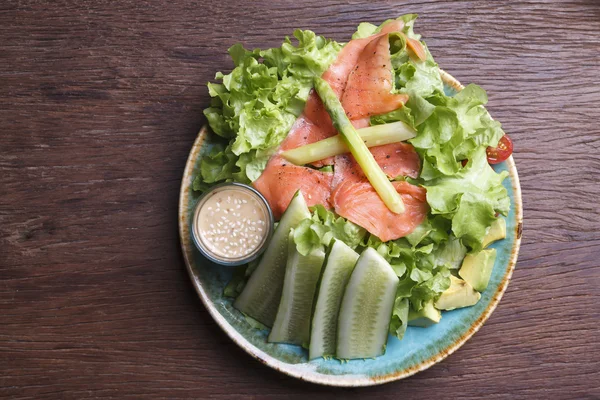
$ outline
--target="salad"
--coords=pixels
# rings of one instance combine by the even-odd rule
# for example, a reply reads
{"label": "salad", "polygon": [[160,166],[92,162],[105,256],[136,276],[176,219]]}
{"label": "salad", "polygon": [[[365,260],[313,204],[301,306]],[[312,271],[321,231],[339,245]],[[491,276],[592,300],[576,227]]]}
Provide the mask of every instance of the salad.
{"label": "salad", "polygon": [[278,48],[246,50],[240,43],[228,49],[236,67],[228,74],[216,73],[217,83],[207,83],[212,103],[204,112],[213,133],[192,187],[201,193],[224,181],[249,184],[265,197],[278,223],[264,254],[235,275],[224,291],[254,327],[270,329],[269,342],[297,344],[308,348],[309,358],[334,357],[341,359],[368,358],[384,354],[388,333],[401,339],[409,325],[424,327],[440,322],[442,311],[475,305],[488,284],[497,253],[487,245],[505,237],[505,219],[511,203],[502,183],[508,173],[496,173],[489,164],[502,162],[512,154],[512,142],[486,110],[486,91],[473,83],[454,96],[445,95],[438,65],[413,27],[417,15],[409,14],[380,24],[361,23],[349,42],[341,44],[306,30],[298,30]]}

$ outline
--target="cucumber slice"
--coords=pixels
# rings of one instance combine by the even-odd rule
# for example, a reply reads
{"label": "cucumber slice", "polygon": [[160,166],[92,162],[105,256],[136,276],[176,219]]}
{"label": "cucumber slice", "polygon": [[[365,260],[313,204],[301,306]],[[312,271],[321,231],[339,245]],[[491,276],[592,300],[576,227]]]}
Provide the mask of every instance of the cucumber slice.
{"label": "cucumber slice", "polygon": [[288,255],[282,294],[275,321],[268,339],[269,342],[287,343],[307,346],[309,341],[311,316],[316,289],[325,257],[323,249],[316,249],[304,256],[299,253],[293,240],[293,229],[289,236]]}
{"label": "cucumber slice", "polygon": [[337,338],[337,348],[336,357],[343,359],[370,358],[379,356],[384,353],[392,311],[399,280],[389,263],[373,248],[368,248],[360,255],[344,294],[339,314]]}
{"label": "cucumber slice", "polygon": [[340,240],[335,240],[329,253],[320,284],[312,322],[309,351],[309,359],[325,356],[336,356],[336,341],[339,311],[345,289],[359,256],[356,252]]}
{"label": "cucumber slice", "polygon": [[289,231],[298,225],[303,219],[310,218],[311,214],[302,194],[299,190],[294,196],[282,217],[265,252],[256,269],[252,274],[243,290],[234,303],[235,308],[269,327],[273,326],[281,297],[288,253]]}

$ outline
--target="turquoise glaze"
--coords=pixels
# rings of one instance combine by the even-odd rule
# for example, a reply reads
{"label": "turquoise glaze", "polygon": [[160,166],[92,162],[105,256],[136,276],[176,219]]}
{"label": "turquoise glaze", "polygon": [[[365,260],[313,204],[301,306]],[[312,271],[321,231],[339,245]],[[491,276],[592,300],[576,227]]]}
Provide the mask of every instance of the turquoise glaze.
{"label": "turquoise glaze", "polygon": [[[515,263],[519,245],[518,226],[521,222],[521,201],[518,180],[512,159],[494,167],[496,171],[508,170],[510,175],[504,183],[511,200],[511,210],[506,219],[507,238],[490,246],[497,249],[497,256],[489,285],[479,301],[475,306],[442,313],[442,322],[428,328],[409,327],[402,341],[389,335],[386,353],[377,359],[353,360],[343,363],[336,360],[319,359],[308,362],[307,351],[297,346],[267,343],[268,330],[254,329],[232,305],[232,299],[223,296],[223,290],[230,279],[235,269],[210,263],[195,248],[190,238],[189,223],[198,195],[191,190],[191,182],[196,173],[201,157],[211,146],[200,136],[190,155],[184,176],[180,204],[180,231],[183,251],[191,278],[201,298],[213,317],[231,338],[249,353],[274,368],[298,378],[317,383],[338,386],[366,386],[403,378],[428,367],[444,358],[459,347],[481,326],[494,309],[507,285]],[[452,95],[462,88],[459,83],[443,72],[447,94]]]}

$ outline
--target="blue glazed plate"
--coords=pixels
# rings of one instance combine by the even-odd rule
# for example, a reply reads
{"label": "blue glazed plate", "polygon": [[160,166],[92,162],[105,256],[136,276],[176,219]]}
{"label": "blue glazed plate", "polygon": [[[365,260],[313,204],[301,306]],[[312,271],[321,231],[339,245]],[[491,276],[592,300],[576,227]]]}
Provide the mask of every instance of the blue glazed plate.
{"label": "blue glazed plate", "polygon": [[[228,336],[249,354],[263,363],[286,374],[307,381],[324,385],[353,387],[374,385],[401,379],[421,371],[442,360],[460,347],[479,329],[495,309],[507,287],[517,260],[522,227],[522,204],[520,187],[516,168],[512,157],[494,167],[497,171],[505,170],[509,171],[509,178],[503,181],[511,200],[511,211],[506,219],[507,238],[490,246],[497,249],[497,257],[489,285],[478,303],[471,307],[445,312],[440,323],[428,328],[409,327],[402,341],[389,335],[386,354],[375,359],[354,360],[344,363],[334,360],[319,359],[308,362],[306,351],[297,346],[266,343],[268,331],[252,328],[240,313],[232,307],[232,299],[223,296],[223,290],[233,274],[233,268],[220,266],[211,263],[202,256],[194,246],[190,232],[190,223],[192,212],[198,196],[192,189],[192,184],[202,157],[211,147],[210,138],[204,127],[199,133],[187,160],[180,192],[179,215],[179,230],[182,249],[188,272],[195,288],[208,311]],[[441,74],[447,95],[453,95],[464,87],[455,79],[442,70]]]}

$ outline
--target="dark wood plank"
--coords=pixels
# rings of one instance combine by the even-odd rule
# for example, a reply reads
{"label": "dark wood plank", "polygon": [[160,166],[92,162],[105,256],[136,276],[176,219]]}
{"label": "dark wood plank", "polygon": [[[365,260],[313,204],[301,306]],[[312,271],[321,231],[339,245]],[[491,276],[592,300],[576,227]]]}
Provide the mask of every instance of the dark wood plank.
{"label": "dark wood plank", "polygon": [[[0,396],[11,398],[109,397],[326,398],[334,395],[347,397],[426,398],[600,398],[600,345],[596,325],[600,319],[600,124],[600,5],[595,1],[451,1],[358,3],[307,1],[254,2],[164,1],[30,1],[4,1],[0,3]],[[176,222],[178,191],[186,156],[203,119],[201,111],[209,102],[205,84],[217,71],[231,68],[225,49],[240,39],[248,47],[275,46],[296,27],[312,29],[338,40],[347,40],[358,21],[376,22],[407,12],[419,12],[418,31],[422,33],[440,65],[464,83],[476,82],[488,90],[491,112],[514,138],[525,206],[525,226],[520,258],[512,282],[498,309],[478,334],[449,359],[409,379],[379,387],[342,390],[315,386],[288,378],[253,361],[223,335],[198,300],[185,272],[179,249]]]}

